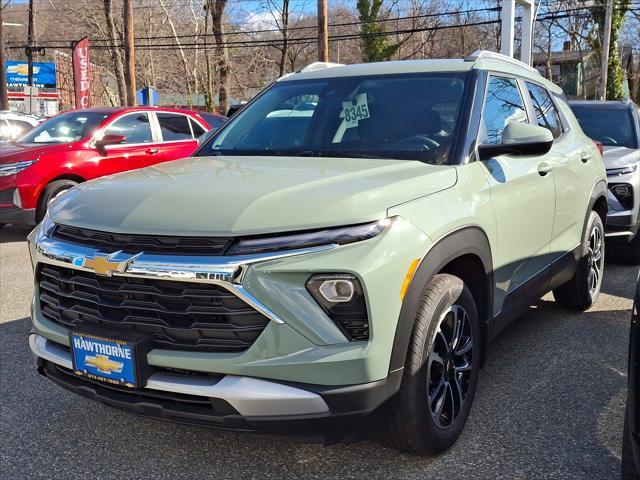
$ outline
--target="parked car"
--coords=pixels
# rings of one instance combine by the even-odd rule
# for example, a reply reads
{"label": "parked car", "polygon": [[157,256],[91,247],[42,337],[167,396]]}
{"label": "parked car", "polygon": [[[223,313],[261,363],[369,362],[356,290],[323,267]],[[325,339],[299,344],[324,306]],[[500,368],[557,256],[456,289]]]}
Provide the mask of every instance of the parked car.
{"label": "parked car", "polygon": [[0,223],[37,223],[43,218],[49,202],[57,195],[81,182],[103,176],[190,156],[197,148],[197,139],[213,127],[200,113],[173,109],[137,107],[133,108],[98,108],[70,111],[58,115],[35,127],[14,142],[0,146]]}
{"label": "parked car", "polygon": [[570,104],[584,132],[594,140],[603,144],[605,164],[609,183],[608,194],[609,208],[606,229],[612,253],[617,259],[630,264],[640,264],[640,236],[638,232],[640,221],[640,169],[640,108],[631,101],[575,101]]}
{"label": "parked car", "polygon": [[228,109],[226,114],[227,118],[230,118],[236,114],[236,113],[248,103],[245,101],[242,102],[230,105]]}
{"label": "parked car", "polygon": [[640,305],[640,278],[637,285],[631,320],[628,363],[628,392],[623,437],[622,460],[622,480],[640,480],[640,474],[640,315],[639,311]]}
{"label": "parked car", "polygon": [[39,124],[39,120],[33,116],[11,111],[0,111],[0,143],[12,141],[18,138],[34,127]]}
{"label": "parked car", "polygon": [[490,340],[512,320],[551,289],[558,303],[573,310],[589,309],[599,295],[604,267],[604,223],[607,213],[605,168],[597,146],[582,132],[561,91],[532,68],[510,58],[489,52],[478,52],[465,60],[425,60],[324,67],[321,63],[280,79],[222,126],[191,158],[82,184],[51,202],[48,215],[29,238],[37,291],[32,306],[33,332],[29,339],[40,373],[71,392],[138,414],[227,429],[334,438],[382,421],[390,446],[415,454],[439,453],[454,443],[466,423]]}

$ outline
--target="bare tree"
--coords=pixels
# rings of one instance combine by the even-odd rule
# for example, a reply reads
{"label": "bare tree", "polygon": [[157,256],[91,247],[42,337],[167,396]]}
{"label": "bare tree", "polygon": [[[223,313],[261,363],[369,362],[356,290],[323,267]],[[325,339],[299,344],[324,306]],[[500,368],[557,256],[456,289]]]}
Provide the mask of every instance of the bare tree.
{"label": "bare tree", "polygon": [[124,68],[122,56],[120,49],[118,46],[122,41],[122,37],[117,32],[113,15],[113,9],[112,0],[103,0],[104,12],[106,20],[106,25],[111,45],[109,49],[111,56],[117,84],[120,105],[126,105],[126,87],[124,73]]}
{"label": "bare tree", "polygon": [[218,83],[218,100],[220,111],[225,114],[229,107],[229,86],[230,70],[229,51],[227,43],[226,29],[224,22],[224,17],[227,4],[227,0],[208,0],[208,11],[211,15],[213,33],[216,46]]}

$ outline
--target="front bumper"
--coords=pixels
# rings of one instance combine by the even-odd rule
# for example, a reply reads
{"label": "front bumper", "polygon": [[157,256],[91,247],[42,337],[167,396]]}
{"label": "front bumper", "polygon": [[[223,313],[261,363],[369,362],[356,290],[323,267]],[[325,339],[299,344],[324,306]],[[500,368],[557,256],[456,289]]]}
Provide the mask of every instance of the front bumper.
{"label": "front bumper", "polygon": [[39,373],[66,389],[84,397],[136,414],[168,421],[205,426],[222,429],[269,434],[326,437],[365,429],[372,426],[365,419],[398,389],[401,378],[401,371],[384,380],[363,385],[331,387],[273,382],[255,378],[232,376],[188,375],[166,371],[153,373],[143,389],[132,389],[114,386],[74,375],[70,350],[33,333],[29,339],[31,349],[36,358]]}
{"label": "front bumper", "polygon": [[[114,272],[113,276],[174,280],[179,277],[181,282],[210,283],[223,287],[271,319],[250,348],[240,352],[208,352],[154,348],[146,356],[146,363],[155,372],[142,392],[122,391],[78,377],[70,369],[69,330],[45,317],[40,309],[39,286],[36,282],[32,311],[34,352],[39,359],[39,371],[57,383],[77,393],[129,411],[179,421],[250,430],[270,430],[284,421],[292,431],[309,430],[308,422],[349,427],[336,419],[361,419],[375,410],[398,390],[403,369],[388,372],[397,322],[401,306],[400,290],[410,264],[428,250],[429,238],[401,217],[375,238],[342,246],[333,245],[251,256],[185,257],[142,254],[123,272]],[[369,341],[349,341],[306,290],[305,284],[310,276],[319,272],[341,272],[356,275],[362,284],[367,301],[370,335]],[[98,251],[45,236],[42,225],[28,237],[33,267],[38,270],[40,264],[94,272],[74,260],[93,257]],[[182,411],[193,398],[206,403],[212,398],[232,409],[223,423],[216,412],[207,411],[205,418],[192,419]],[[149,392],[182,396],[171,409],[149,398]],[[231,419],[245,426],[229,426]],[[186,372],[190,384],[177,371]]]}
{"label": "front bumper", "polygon": [[22,224],[27,225],[35,225],[36,222],[35,209],[22,209],[16,206],[0,206],[0,223]]}
{"label": "front bumper", "polygon": [[[638,228],[640,204],[640,171],[637,170],[632,173],[617,175],[608,175],[608,181],[609,185],[608,192],[608,210],[606,226],[606,234],[610,237],[631,238],[636,235]],[[625,207],[612,191],[611,189],[613,185],[628,185],[631,190],[633,198],[633,204],[631,208]]]}
{"label": "front bumper", "polygon": [[17,190],[16,188],[0,189],[0,223],[25,224],[31,225],[35,224],[35,209],[24,209],[14,203],[14,197]]}

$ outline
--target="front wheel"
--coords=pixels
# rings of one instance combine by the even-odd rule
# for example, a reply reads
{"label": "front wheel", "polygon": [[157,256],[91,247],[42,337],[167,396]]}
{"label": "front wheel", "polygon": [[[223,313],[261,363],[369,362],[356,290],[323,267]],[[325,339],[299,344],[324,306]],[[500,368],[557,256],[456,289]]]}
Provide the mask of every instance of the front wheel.
{"label": "front wheel", "polygon": [[386,440],[391,447],[411,454],[430,455],[444,451],[454,443],[461,433],[468,417],[475,392],[479,371],[480,339],[479,317],[472,294],[460,278],[447,274],[438,274],[426,289],[415,321],[400,391],[390,402]]}
{"label": "front wheel", "polygon": [[601,218],[595,211],[591,211],[583,239],[581,253],[577,269],[572,279],[565,284],[553,290],[555,300],[564,307],[569,309],[583,311],[591,307],[596,301],[599,295],[602,283],[604,269],[605,245],[604,227]]}

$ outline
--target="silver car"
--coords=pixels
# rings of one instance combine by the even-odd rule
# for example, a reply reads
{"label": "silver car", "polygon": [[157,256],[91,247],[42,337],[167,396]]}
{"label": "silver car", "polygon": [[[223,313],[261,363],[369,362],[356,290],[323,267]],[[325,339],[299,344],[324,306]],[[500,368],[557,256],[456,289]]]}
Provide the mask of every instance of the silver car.
{"label": "silver car", "polygon": [[611,252],[616,259],[625,263],[640,264],[640,235],[638,235],[640,200],[640,107],[630,101],[573,101],[570,105],[585,133],[596,142],[600,142],[604,148],[604,158],[608,179],[608,200],[609,208],[606,227],[608,240],[608,244],[612,246]]}

